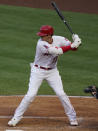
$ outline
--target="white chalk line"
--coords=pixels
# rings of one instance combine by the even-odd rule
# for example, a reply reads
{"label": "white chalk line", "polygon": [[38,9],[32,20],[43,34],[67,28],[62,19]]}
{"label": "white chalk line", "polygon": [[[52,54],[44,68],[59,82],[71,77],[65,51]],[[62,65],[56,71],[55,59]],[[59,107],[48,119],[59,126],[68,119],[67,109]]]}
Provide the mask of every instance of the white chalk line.
{"label": "white chalk line", "polygon": [[4,131],[24,131],[22,130],[12,130],[7,129],[7,130]]}
{"label": "white chalk line", "polygon": [[[66,116],[57,116],[59,117],[55,116],[23,116],[23,119],[64,119],[68,117]],[[14,117],[10,115],[8,116],[0,116],[0,119],[4,119],[5,118],[6,119]],[[76,119],[81,120],[83,119],[83,117],[79,117]]]}
{"label": "white chalk line", "polygon": [[[24,95],[0,95],[0,97],[24,97]],[[91,96],[69,96],[67,97],[76,98],[94,98]],[[35,97],[57,97],[59,96],[53,95],[38,95]]]}
{"label": "white chalk line", "polygon": [[[56,118],[54,119],[63,118],[61,119],[66,118],[68,117],[64,116],[66,117],[58,117],[54,116],[56,117],[50,116],[46,117],[48,116],[25,116],[22,118],[28,119],[26,118],[33,119],[52,119]],[[0,116],[0,119],[6,118],[10,118],[14,117],[10,115],[8,116]]]}
{"label": "white chalk line", "polygon": [[[47,120],[51,119],[50,120],[56,119],[54,120],[61,119],[67,119],[67,116],[61,116],[63,117],[58,116],[60,117],[54,116],[55,117],[51,116],[46,117],[48,116],[24,116],[23,119],[49,119]],[[9,115],[11,116],[0,116],[0,119],[10,119],[14,116]],[[85,119],[83,117],[77,117],[78,122],[81,122]]]}

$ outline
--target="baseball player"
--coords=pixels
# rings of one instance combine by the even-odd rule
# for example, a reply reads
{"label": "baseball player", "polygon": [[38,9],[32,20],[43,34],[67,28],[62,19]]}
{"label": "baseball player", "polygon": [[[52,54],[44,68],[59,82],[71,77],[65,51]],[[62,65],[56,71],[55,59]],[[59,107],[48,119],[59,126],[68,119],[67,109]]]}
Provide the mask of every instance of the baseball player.
{"label": "baseball player", "polygon": [[40,32],[37,33],[38,36],[40,36],[40,38],[37,43],[36,52],[34,63],[31,64],[31,71],[29,83],[29,87],[26,95],[25,95],[17,109],[16,108],[15,113],[13,117],[8,123],[9,126],[16,126],[16,125],[22,118],[24,113],[27,109],[30,104],[34,99],[37,94],[39,88],[43,80],[45,79],[52,88],[56,94],[59,98],[64,108],[64,110],[66,114],[67,115],[71,126],[77,126],[78,124],[78,122],[76,118],[76,113],[68,97],[64,91],[63,88],[62,81],[57,68],[57,62],[58,56],[59,56],[70,50],[76,50],[79,46],[81,44],[81,40],[77,34],[72,35],[73,42],[72,43],[67,39],[66,38],[61,36],[56,36],[52,34],[54,34],[54,30],[52,26],[47,25],[43,25],[40,29]]}

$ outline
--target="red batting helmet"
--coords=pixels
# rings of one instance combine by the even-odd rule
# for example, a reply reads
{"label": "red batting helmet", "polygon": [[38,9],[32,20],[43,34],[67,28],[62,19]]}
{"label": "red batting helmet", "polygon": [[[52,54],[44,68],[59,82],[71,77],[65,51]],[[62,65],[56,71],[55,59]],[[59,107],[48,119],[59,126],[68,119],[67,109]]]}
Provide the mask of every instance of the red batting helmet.
{"label": "red batting helmet", "polygon": [[54,31],[53,27],[48,25],[44,25],[40,28],[40,32],[37,33],[38,36],[44,36],[49,35],[53,35]]}

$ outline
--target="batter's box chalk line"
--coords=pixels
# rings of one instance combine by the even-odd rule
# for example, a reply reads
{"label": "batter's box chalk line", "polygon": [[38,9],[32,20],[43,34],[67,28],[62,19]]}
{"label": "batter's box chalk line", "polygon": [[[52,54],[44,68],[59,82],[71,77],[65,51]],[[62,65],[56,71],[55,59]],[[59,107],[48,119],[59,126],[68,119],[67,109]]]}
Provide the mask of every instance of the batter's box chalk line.
{"label": "batter's box chalk line", "polygon": [[[9,98],[12,97],[24,97],[24,95],[0,95],[0,97],[6,97],[4,98],[9,97]],[[67,97],[76,98],[93,98],[93,96],[69,96]],[[55,95],[38,95],[35,97],[58,97]]]}
{"label": "batter's box chalk line", "polygon": [[7,131],[24,131],[22,130],[4,130]]}

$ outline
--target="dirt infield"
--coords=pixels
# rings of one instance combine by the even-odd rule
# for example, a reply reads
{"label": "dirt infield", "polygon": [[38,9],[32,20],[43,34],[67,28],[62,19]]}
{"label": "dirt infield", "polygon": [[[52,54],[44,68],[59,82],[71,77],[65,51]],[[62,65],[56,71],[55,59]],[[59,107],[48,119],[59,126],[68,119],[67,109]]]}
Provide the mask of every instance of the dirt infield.
{"label": "dirt infield", "polygon": [[14,111],[20,102],[22,98],[22,96],[11,96],[9,97],[0,97],[0,131],[4,131],[8,129],[10,130],[14,130],[33,131],[98,131],[98,100],[97,100],[93,98],[70,98],[71,102],[73,105],[77,113],[77,117],[79,122],[79,126],[75,127],[71,127],[69,124],[68,118],[66,116],[64,112],[64,110],[58,98],[56,97],[45,97],[37,96],[26,112],[25,111],[24,117],[16,127],[8,127],[7,124],[8,121],[12,116],[14,112]]}

